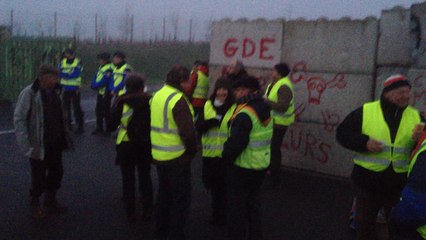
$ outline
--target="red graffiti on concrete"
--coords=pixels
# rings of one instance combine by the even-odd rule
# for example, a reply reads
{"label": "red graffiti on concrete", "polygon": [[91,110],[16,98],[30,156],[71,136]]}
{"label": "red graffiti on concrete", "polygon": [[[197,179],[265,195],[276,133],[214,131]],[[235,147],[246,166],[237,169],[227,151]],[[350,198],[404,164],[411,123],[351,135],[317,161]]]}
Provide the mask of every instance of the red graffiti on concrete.
{"label": "red graffiti on concrete", "polygon": [[307,72],[308,72],[306,63],[302,61],[295,64],[291,72],[290,77],[291,81],[295,84],[297,84],[302,81],[305,81],[307,86],[308,92],[308,103],[318,105],[321,103],[321,97],[324,92],[328,89],[332,89],[334,88],[341,89],[345,88],[347,84],[345,80],[345,75],[342,73],[337,73],[332,79],[328,81],[322,77],[316,76],[308,76]]}
{"label": "red graffiti on concrete", "polygon": [[322,111],[323,123],[323,127],[326,131],[331,132],[333,132],[335,128],[339,125],[340,121],[340,116],[336,113],[332,112],[329,110],[324,110],[326,111]]}
{"label": "red graffiti on concrete", "polygon": [[288,134],[287,132],[288,136],[283,143],[282,147],[288,150],[299,152],[304,156],[324,164],[328,162],[332,148],[332,145],[321,140],[323,139],[316,136],[308,130],[304,129],[299,125],[295,125],[290,128]]}
{"label": "red graffiti on concrete", "polygon": [[256,56],[261,60],[270,61],[274,60],[275,56],[271,53],[270,48],[271,44],[276,44],[276,38],[265,37],[261,38],[258,43],[254,40],[250,38],[237,39],[232,37],[233,38],[228,38],[225,42],[223,46],[223,52],[225,57],[229,58],[238,57],[244,59],[252,58]]}

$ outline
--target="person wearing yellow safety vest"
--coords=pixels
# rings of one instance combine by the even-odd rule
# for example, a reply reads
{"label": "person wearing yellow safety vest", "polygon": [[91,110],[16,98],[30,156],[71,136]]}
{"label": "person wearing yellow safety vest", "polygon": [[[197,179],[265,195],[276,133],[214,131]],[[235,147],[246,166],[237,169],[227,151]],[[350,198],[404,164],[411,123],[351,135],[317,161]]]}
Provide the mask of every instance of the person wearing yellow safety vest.
{"label": "person wearing yellow safety vest", "polygon": [[257,79],[251,76],[247,76],[238,80],[232,84],[237,106],[230,122],[229,136],[224,145],[222,156],[227,162],[227,191],[228,211],[227,222],[230,239],[237,240],[250,239],[263,240],[263,235],[260,210],[261,208],[260,195],[260,189],[265,177],[265,173],[270,163],[270,147],[273,130],[273,124],[271,119],[269,106],[264,102]]}
{"label": "person wearing yellow safety vest", "polygon": [[149,102],[151,97],[149,93],[144,93],[144,78],[137,74],[131,74],[127,76],[126,85],[127,90],[125,94],[115,99],[112,110],[111,119],[108,127],[111,130],[118,129],[116,141],[116,164],[120,166],[122,176],[123,198],[124,205],[128,221],[132,222],[136,220],[135,209],[136,209],[135,202],[136,199],[135,194],[136,183],[135,170],[138,176],[139,189],[142,196],[143,213],[142,217],[147,220],[151,219],[153,211],[153,189],[150,170],[152,159],[151,152],[150,129],[150,111]]}
{"label": "person wearing yellow safety vest", "polygon": [[63,55],[64,57],[59,65],[60,75],[60,83],[63,89],[63,104],[68,116],[68,126],[71,131],[71,103],[73,107],[75,120],[76,120],[77,128],[75,132],[77,134],[82,134],[84,131],[84,113],[81,107],[80,102],[80,90],[82,81],[81,74],[83,69],[81,61],[75,57],[75,53],[73,49],[68,48],[64,51]]}
{"label": "person wearing yellow safety vest", "polygon": [[191,162],[197,151],[197,137],[193,119],[194,113],[188,99],[184,94],[188,87],[189,83],[189,69],[181,66],[175,66],[167,73],[165,85],[153,95],[150,105],[151,111],[151,137],[153,162],[156,164],[159,186],[156,201],[155,236],[159,239],[186,239],[184,230],[186,221],[189,214],[191,199]]}
{"label": "person wearing yellow safety vest", "polygon": [[96,106],[95,110],[96,114],[96,129],[92,133],[93,135],[100,134],[104,133],[104,122],[105,124],[105,128],[109,121],[111,104],[111,96],[109,87],[112,80],[112,65],[110,61],[110,53],[104,52],[97,55],[99,62],[99,68],[97,72],[92,81],[91,87],[98,92]]}
{"label": "person wearing yellow safety vest", "polygon": [[393,239],[426,239],[426,131],[424,131],[419,139],[416,149],[413,152],[411,156],[412,157],[409,168],[407,184],[402,191],[400,201],[393,209],[390,216],[390,231]]}
{"label": "person wearing yellow safety vest", "polygon": [[355,164],[351,175],[357,189],[356,198],[356,210],[355,219],[357,239],[376,239],[376,219],[379,209],[383,207],[387,216],[391,207],[398,202],[400,193],[405,184],[410,158],[410,153],[414,147],[418,133],[413,131],[417,125],[424,121],[418,110],[409,105],[411,86],[405,76],[397,74],[391,76],[384,82],[381,96],[379,100],[367,103],[349,114],[336,129],[336,139],[344,147],[355,152],[353,159]]}
{"label": "person wearing yellow safety vest", "polygon": [[226,221],[226,163],[222,157],[223,145],[228,136],[228,123],[233,114],[235,107],[230,81],[225,77],[221,77],[216,81],[213,93],[207,101],[199,115],[196,123],[197,129],[201,134],[203,164],[202,167],[202,181],[206,189],[210,190],[211,196],[212,215],[209,220],[209,224],[214,225],[224,225]]}
{"label": "person wearing yellow safety vest", "polygon": [[281,149],[283,139],[288,128],[295,120],[294,105],[294,93],[292,84],[288,76],[290,69],[286,63],[279,63],[274,66],[271,74],[272,82],[267,87],[265,93],[265,100],[271,108],[271,113],[273,120],[273,134],[271,146],[271,164],[268,172],[271,176],[274,185],[279,185],[280,183],[281,162],[282,158]]}
{"label": "person wearing yellow safety vest", "polygon": [[111,94],[114,96],[118,96],[123,95],[125,91],[125,87],[124,89],[125,83],[126,75],[132,72],[132,67],[125,61],[126,57],[124,53],[120,51],[118,51],[113,54],[113,79],[110,84]]}
{"label": "person wearing yellow safety vest", "polygon": [[195,115],[196,117],[203,109],[203,107],[208,97],[209,85],[209,79],[208,75],[209,75],[208,63],[204,61],[195,62],[199,64],[194,64],[194,72],[191,76],[191,84],[190,91],[189,95],[191,96],[191,103],[194,109]]}

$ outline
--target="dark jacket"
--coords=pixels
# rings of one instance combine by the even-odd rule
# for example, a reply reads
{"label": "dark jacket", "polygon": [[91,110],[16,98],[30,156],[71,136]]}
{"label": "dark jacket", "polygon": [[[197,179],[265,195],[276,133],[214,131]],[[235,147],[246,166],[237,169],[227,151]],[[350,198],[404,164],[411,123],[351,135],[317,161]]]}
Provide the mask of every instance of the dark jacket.
{"label": "dark jacket", "polygon": [[[250,117],[245,113],[238,113],[236,117],[231,121],[230,135],[224,145],[224,149],[222,155],[223,157],[228,163],[233,164],[236,159],[243,151],[247,146],[250,140],[249,136],[253,126]],[[260,92],[237,99],[236,104],[242,104],[247,103],[247,105],[253,108],[256,112],[259,118],[262,122],[270,118],[270,110],[269,106],[265,102]]]}
{"label": "dark jacket", "polygon": [[[357,165],[355,165],[352,173],[352,177],[354,181],[358,186],[387,194],[399,194],[406,181],[406,173],[395,173],[391,164],[384,172],[373,172]],[[363,107],[360,107],[349,114],[337,128],[336,131],[336,139],[342,146],[350,150],[358,152],[367,152],[367,141],[369,140],[369,136],[362,134],[362,129]],[[404,109],[398,107],[381,96],[380,102],[384,117],[390,131],[391,141],[394,142],[400,123]]]}
{"label": "dark jacket", "polygon": [[[409,175],[406,187],[417,192],[423,193],[426,194],[426,150],[418,155],[417,159]],[[414,151],[412,156],[414,156],[419,149],[420,151],[420,148],[422,144],[426,138],[426,132],[424,132],[423,135],[419,141],[415,151]]]}

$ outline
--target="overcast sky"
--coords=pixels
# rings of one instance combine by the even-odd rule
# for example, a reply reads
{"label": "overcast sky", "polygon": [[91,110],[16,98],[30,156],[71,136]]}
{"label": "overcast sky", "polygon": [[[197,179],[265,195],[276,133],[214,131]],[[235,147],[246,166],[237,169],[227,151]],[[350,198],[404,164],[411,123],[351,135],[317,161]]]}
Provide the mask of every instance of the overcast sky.
{"label": "overcast sky", "polygon": [[10,10],[14,10],[15,31],[19,30],[21,34],[38,34],[42,32],[46,35],[51,34],[53,27],[54,12],[58,12],[58,35],[72,35],[74,27],[78,26],[79,32],[82,38],[94,38],[95,14],[98,14],[100,20],[106,24],[108,37],[118,37],[122,32],[120,28],[125,18],[126,12],[135,16],[135,38],[146,38],[161,37],[163,17],[166,17],[166,30],[170,35],[173,31],[172,24],[178,18],[178,38],[185,39],[189,34],[189,20],[193,19],[194,38],[201,39],[206,37],[208,23],[212,20],[218,20],[222,18],[229,18],[233,19],[244,18],[252,19],[261,18],[271,19],[280,18],[293,19],[302,17],[308,19],[315,19],[321,17],[326,17],[330,19],[336,19],[346,16],[359,19],[369,16],[379,17],[382,9],[389,9],[397,5],[409,8],[412,4],[424,2],[420,0],[0,0],[0,25],[8,25],[10,21]]}

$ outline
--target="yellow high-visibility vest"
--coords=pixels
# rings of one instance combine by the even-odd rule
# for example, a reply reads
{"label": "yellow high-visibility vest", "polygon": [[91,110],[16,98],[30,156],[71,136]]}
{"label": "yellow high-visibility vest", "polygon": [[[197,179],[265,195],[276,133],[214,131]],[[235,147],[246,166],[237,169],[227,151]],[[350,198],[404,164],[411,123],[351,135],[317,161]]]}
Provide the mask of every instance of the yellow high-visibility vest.
{"label": "yellow high-visibility vest", "polygon": [[[222,118],[220,126],[209,129],[206,133],[202,135],[202,157],[222,157],[223,146],[227,139],[228,135],[228,123],[234,112],[236,106],[235,104],[230,107],[226,113]],[[211,101],[212,100],[208,100],[204,106],[204,119],[207,120],[216,118],[217,114]]]}
{"label": "yellow high-visibility vest", "polygon": [[[80,64],[80,60],[78,58],[74,58],[73,62],[69,64],[66,58],[64,58],[61,63],[60,67],[62,72],[65,73],[69,74],[73,72],[76,67]],[[82,79],[80,75],[79,77],[75,78],[71,78],[69,79],[65,78],[61,78],[60,80],[60,84],[64,86],[72,86],[81,87]]]}
{"label": "yellow high-visibility vest", "polygon": [[379,153],[357,153],[354,159],[354,163],[366,169],[376,172],[380,172],[386,170],[391,163],[395,172],[400,173],[407,172],[410,161],[410,154],[415,144],[411,136],[413,130],[417,124],[421,122],[419,111],[410,106],[409,106],[404,110],[394,143],[391,142],[390,130],[385,120],[379,101],[363,104],[362,134],[369,136],[372,139],[378,140],[384,142],[384,150]]}
{"label": "yellow high-visibility vest", "polygon": [[[108,63],[104,65],[99,67],[98,71],[96,75],[96,83],[99,83],[103,78],[105,74],[108,70],[112,69],[112,64]],[[102,87],[98,89],[98,93],[101,95],[105,95],[105,92],[107,87]]]}
{"label": "yellow high-visibility vest", "polygon": [[130,141],[128,136],[127,129],[128,125],[133,114],[133,109],[127,104],[123,104],[123,108],[122,115],[120,122],[120,124],[118,128],[118,132],[116,142],[117,146],[118,145],[122,142],[128,142]]}
{"label": "yellow high-visibility vest", "polygon": [[152,155],[155,160],[160,161],[168,161],[180,157],[185,151],[185,147],[179,135],[176,123],[173,116],[173,109],[177,102],[183,97],[186,101],[191,112],[192,116],[194,116],[194,112],[192,107],[185,95],[179,90],[171,86],[166,84],[159,91],[155,93],[150,102],[151,116],[151,130],[150,134],[152,146]]}
{"label": "yellow high-visibility vest", "polygon": [[[127,69],[131,69],[131,66],[126,63],[119,68],[115,66],[114,65],[113,72],[113,86],[114,88],[121,84],[125,79],[124,78],[125,70]],[[123,94],[125,93],[125,89],[123,85],[123,87],[120,91],[119,89],[118,96],[124,95]]]}
{"label": "yellow high-visibility vest", "polygon": [[290,102],[289,106],[286,112],[285,113],[281,113],[274,110],[271,110],[271,114],[273,119],[274,124],[288,126],[295,121],[294,104],[294,93],[292,85],[290,79],[287,77],[285,77],[280,79],[271,87],[271,82],[268,86],[266,90],[265,95],[268,99],[269,100],[273,102],[278,102],[278,92],[281,86],[285,85],[286,86],[291,90],[292,94],[292,98]]}
{"label": "yellow high-visibility vest", "polygon": [[202,71],[198,71],[197,74],[198,78],[197,79],[197,84],[194,90],[193,96],[192,96],[193,98],[202,99],[207,99],[208,92],[209,88],[209,79]]}
{"label": "yellow high-visibility vest", "polygon": [[[273,124],[271,120],[265,125],[261,123],[257,114],[254,109],[248,106],[244,106],[238,105],[236,112],[232,118],[241,113],[246,113],[250,117],[252,124],[252,128],[250,132],[249,138],[249,142],[247,146],[243,151],[236,159],[234,163],[236,166],[247,169],[259,170],[263,170],[267,168],[270,164],[270,154],[271,142],[273,130]],[[231,124],[231,130],[232,128],[232,122]]]}

